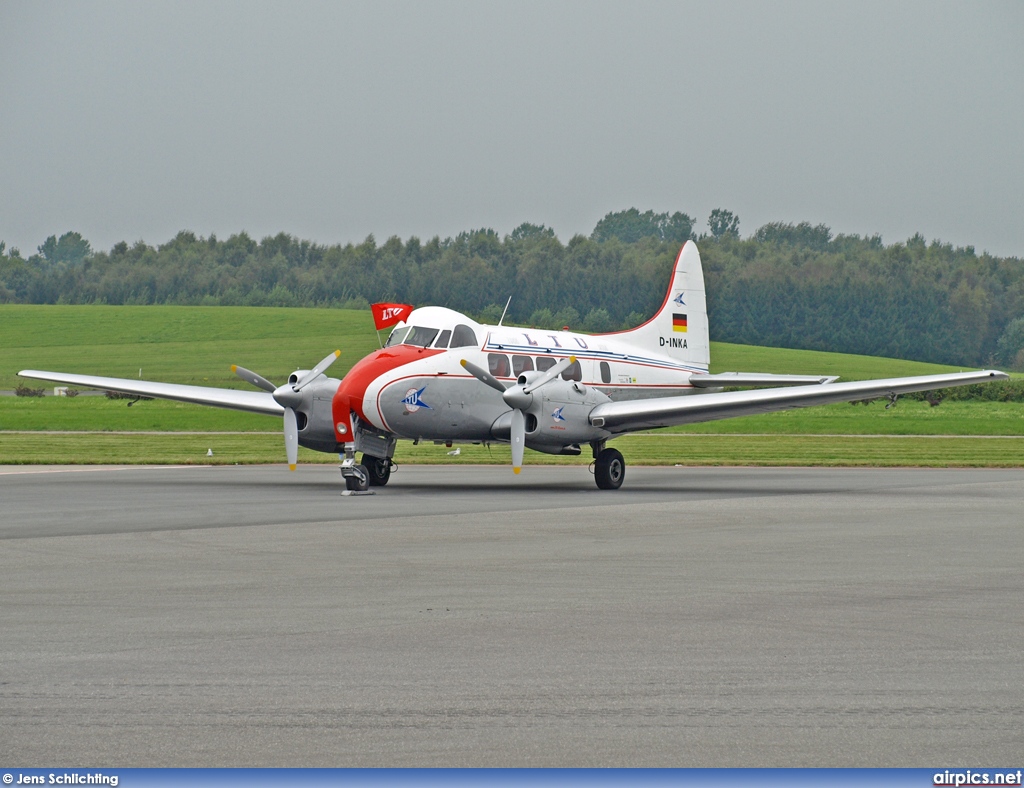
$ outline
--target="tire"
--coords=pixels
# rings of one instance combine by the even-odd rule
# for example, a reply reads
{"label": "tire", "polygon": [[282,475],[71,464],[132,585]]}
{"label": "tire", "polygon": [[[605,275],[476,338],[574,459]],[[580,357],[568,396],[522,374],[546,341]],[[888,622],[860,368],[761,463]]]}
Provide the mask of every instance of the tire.
{"label": "tire", "polygon": [[598,488],[605,490],[612,490],[620,488],[625,476],[625,462],[622,454],[616,449],[607,448],[599,453],[595,463],[595,480]]}
{"label": "tire", "polygon": [[359,474],[345,477],[346,486],[349,491],[360,492],[364,492],[368,489],[369,483],[369,475],[365,466],[361,465],[357,465],[354,469],[360,472]]}
{"label": "tire", "polygon": [[361,460],[368,473],[368,478],[369,486],[373,487],[378,486],[384,486],[388,483],[391,472],[391,460],[387,458],[379,458],[367,454],[363,454]]}

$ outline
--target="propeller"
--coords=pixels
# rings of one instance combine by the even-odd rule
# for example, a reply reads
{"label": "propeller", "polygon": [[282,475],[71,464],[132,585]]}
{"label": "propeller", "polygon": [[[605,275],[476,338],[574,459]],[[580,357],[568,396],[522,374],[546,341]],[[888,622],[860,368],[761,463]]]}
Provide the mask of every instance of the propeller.
{"label": "propeller", "polygon": [[236,375],[259,388],[272,393],[277,387],[272,383],[258,374],[237,365],[232,365],[231,369]]}
{"label": "propeller", "polygon": [[571,356],[558,362],[539,376],[523,383],[517,383],[507,388],[496,378],[487,371],[464,359],[460,361],[461,365],[481,382],[502,393],[503,400],[512,409],[510,437],[512,454],[513,473],[518,475],[521,471],[525,445],[525,413],[534,403],[533,393],[537,390],[555,379],[576,362],[576,356]]}
{"label": "propeller", "polygon": [[341,350],[335,350],[320,362],[293,385],[293,390],[297,392],[301,390],[321,374],[334,363],[341,354]]}
{"label": "propeller", "polygon": [[479,380],[502,394],[506,391],[505,385],[487,371],[464,359],[459,362],[462,366]]}
{"label": "propeller", "polygon": [[239,377],[257,387],[272,394],[274,400],[284,408],[284,434],[286,453],[289,469],[293,471],[297,468],[298,432],[296,410],[302,403],[301,391],[322,374],[340,357],[341,351],[337,350],[326,357],[311,370],[304,374],[294,382],[278,386],[256,373],[237,365],[232,365],[231,370]]}

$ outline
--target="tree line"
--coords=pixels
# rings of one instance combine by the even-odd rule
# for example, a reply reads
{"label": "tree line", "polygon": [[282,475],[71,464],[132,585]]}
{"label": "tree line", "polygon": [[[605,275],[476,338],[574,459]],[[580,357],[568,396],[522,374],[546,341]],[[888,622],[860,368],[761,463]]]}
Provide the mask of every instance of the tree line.
{"label": "tree line", "polygon": [[257,241],[242,231],[224,240],[183,231],[163,245],[117,243],[108,251],[96,251],[77,231],[50,237],[28,258],[0,243],[0,303],[232,305],[363,308],[378,300],[443,305],[495,323],[511,294],[507,322],[597,332],[633,327],[648,318],[661,304],[671,267],[682,241],[697,239],[703,259],[712,339],[739,343],[848,352],[974,366],[997,363],[1024,369],[1024,260],[1001,258],[918,236],[885,246],[879,236],[835,235],[823,224],[770,222],[741,239],[738,217],[723,208],[713,211],[702,234],[688,214],[630,210],[606,214],[589,236],[577,235],[564,244],[548,226],[525,223],[503,238],[491,229],[471,230],[446,239],[390,238],[380,245],[371,234],[360,244],[320,245],[282,233]]}

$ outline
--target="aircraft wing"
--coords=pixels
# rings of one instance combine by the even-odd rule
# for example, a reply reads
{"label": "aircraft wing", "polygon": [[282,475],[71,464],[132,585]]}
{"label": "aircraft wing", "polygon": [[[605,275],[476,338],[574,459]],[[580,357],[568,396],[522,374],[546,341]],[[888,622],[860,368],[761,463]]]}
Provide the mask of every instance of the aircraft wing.
{"label": "aircraft wing", "polygon": [[714,374],[690,374],[689,381],[696,388],[729,387],[773,387],[831,383],[838,379],[838,376],[783,375],[779,374],[729,372]]}
{"label": "aircraft wing", "polygon": [[49,381],[70,385],[186,402],[278,416],[283,415],[284,410],[273,398],[270,393],[148,381],[32,370],[23,370],[18,373],[20,377]]}
{"label": "aircraft wing", "polygon": [[686,424],[827,404],[877,398],[914,392],[1009,379],[1005,373],[994,370],[972,372],[823,384],[745,391],[725,392],[614,402],[599,405],[590,412],[590,423],[614,433],[622,433],[643,429]]}

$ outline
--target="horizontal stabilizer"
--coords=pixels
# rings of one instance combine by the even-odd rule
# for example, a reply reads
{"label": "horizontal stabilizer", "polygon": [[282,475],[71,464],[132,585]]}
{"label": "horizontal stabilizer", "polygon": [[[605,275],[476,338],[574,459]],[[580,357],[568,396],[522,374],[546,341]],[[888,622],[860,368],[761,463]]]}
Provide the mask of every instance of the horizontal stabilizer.
{"label": "horizontal stabilizer", "polygon": [[778,374],[729,372],[716,374],[690,374],[690,383],[697,388],[738,387],[774,387],[833,383],[839,376],[776,375]]}

